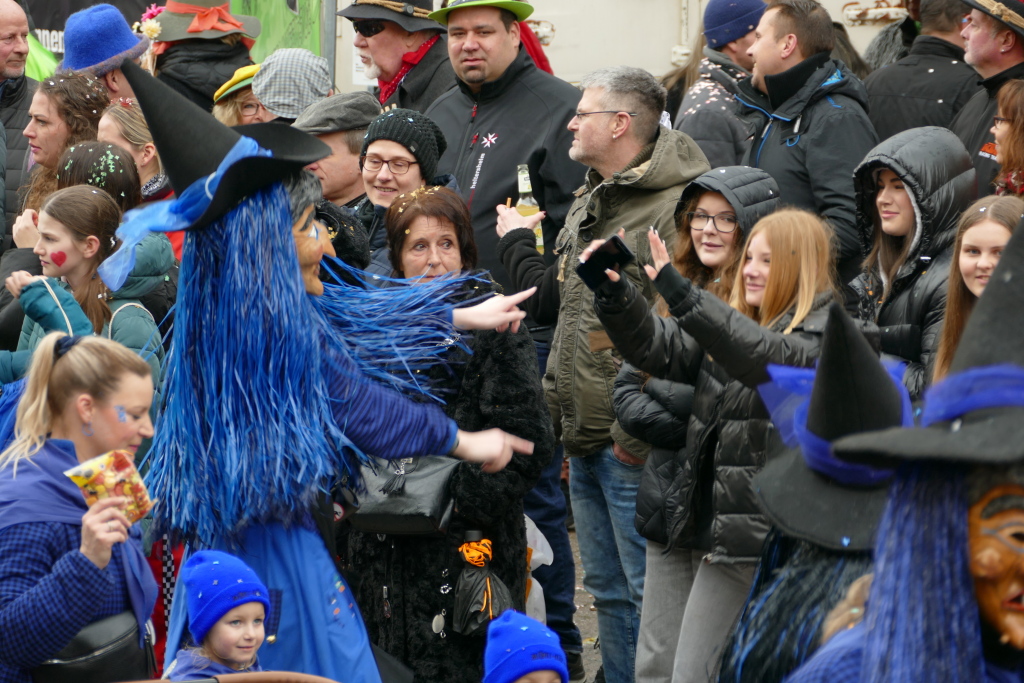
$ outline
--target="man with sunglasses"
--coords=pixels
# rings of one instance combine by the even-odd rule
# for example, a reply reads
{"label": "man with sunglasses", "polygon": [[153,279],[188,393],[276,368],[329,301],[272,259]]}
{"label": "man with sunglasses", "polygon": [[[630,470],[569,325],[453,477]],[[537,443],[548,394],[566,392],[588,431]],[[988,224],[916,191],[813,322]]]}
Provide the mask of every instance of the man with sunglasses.
{"label": "man with sunglasses", "polygon": [[378,80],[378,99],[385,108],[391,106],[423,112],[443,93],[455,85],[456,80],[442,35],[446,28],[428,17],[433,5],[431,0],[409,0],[401,5],[406,11],[396,11],[390,7],[400,5],[377,0],[353,0],[351,5],[336,13],[352,21],[355,32],[354,44],[368,76]]}

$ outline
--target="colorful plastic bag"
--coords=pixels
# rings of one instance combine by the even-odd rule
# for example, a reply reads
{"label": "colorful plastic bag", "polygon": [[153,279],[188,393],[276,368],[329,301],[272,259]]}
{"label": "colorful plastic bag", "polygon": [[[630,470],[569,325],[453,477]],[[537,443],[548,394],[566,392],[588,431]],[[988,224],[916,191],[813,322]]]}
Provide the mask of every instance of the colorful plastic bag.
{"label": "colorful plastic bag", "polygon": [[119,496],[127,498],[128,502],[122,509],[129,522],[134,524],[148,514],[153,505],[142,479],[134,465],[132,455],[126,451],[115,450],[91,459],[63,473],[78,485],[90,507],[98,501],[106,498]]}

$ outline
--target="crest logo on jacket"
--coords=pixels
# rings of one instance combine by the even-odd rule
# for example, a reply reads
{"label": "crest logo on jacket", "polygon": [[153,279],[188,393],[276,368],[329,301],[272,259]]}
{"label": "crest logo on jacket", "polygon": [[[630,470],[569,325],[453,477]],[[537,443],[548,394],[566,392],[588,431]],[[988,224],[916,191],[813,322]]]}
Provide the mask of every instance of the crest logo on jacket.
{"label": "crest logo on jacket", "polygon": [[489,148],[496,143],[499,134],[489,134],[483,138],[482,143],[485,148]]}

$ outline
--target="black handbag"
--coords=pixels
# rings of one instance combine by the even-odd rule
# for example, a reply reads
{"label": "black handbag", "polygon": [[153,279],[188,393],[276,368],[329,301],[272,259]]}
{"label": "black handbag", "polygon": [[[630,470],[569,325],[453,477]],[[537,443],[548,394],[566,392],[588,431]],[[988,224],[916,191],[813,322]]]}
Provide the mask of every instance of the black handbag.
{"label": "black handbag", "polygon": [[376,468],[365,466],[361,469],[366,491],[358,495],[360,507],[350,519],[351,526],[359,532],[395,535],[442,535],[446,533],[454,507],[450,489],[450,480],[460,460],[445,456],[428,456],[390,461],[376,459]]}
{"label": "black handbag", "polygon": [[155,658],[151,639],[147,633],[145,647],[139,648],[139,625],[133,612],[126,611],[119,614],[91,623],[74,636],[71,642],[52,658],[31,670],[34,683],[114,683],[150,679],[155,672]]}

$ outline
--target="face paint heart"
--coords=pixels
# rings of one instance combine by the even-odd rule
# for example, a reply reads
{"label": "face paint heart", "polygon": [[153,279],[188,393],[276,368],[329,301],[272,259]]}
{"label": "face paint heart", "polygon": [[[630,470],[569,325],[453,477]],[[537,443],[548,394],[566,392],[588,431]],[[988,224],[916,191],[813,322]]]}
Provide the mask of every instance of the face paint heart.
{"label": "face paint heart", "polygon": [[61,267],[66,261],[67,257],[65,253],[61,251],[51,253],[51,260],[57,267]]}

